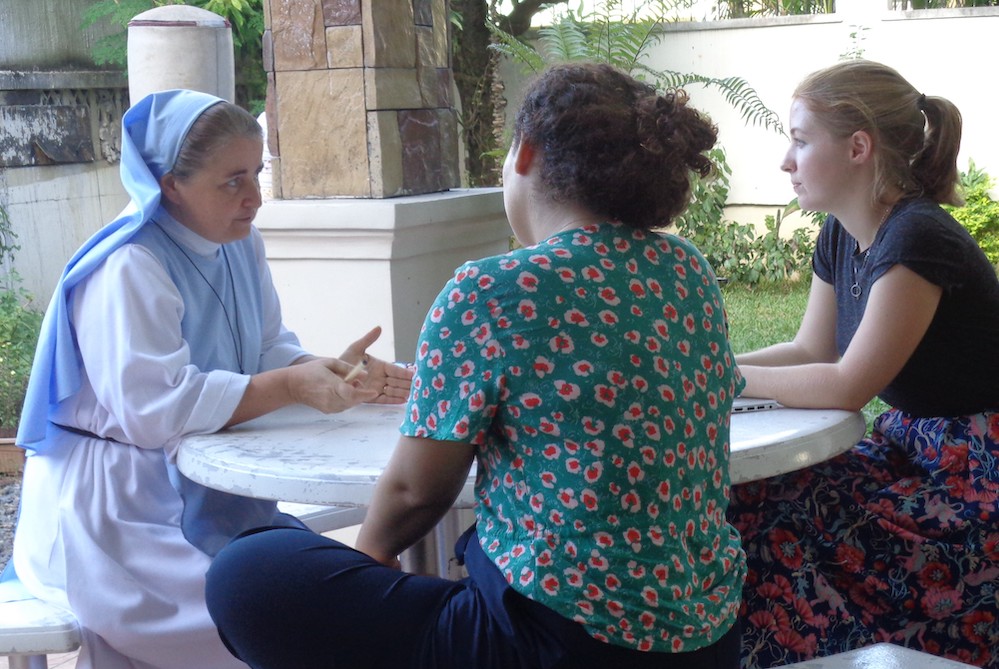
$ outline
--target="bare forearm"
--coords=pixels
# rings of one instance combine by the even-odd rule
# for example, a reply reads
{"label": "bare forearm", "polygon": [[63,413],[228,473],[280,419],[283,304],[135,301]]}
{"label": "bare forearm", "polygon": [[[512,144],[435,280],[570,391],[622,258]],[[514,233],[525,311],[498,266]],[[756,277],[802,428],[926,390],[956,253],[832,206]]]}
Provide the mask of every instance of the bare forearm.
{"label": "bare forearm", "polygon": [[742,395],[753,397],[765,397],[775,399],[785,406],[803,408],[832,408],[850,410],[860,410],[877,392],[863,386],[844,372],[842,366],[836,363],[813,363],[804,365],[770,366],[740,365],[740,370],[747,382]]}
{"label": "bare forearm", "polygon": [[450,507],[450,501],[444,501],[428,503],[415,500],[407,494],[406,489],[382,478],[376,489],[375,498],[366,516],[356,542],[356,548],[384,564],[394,564],[397,557],[431,531]]}
{"label": "bare forearm", "polygon": [[736,354],[736,362],[740,367],[747,365],[773,367],[808,364],[818,362],[813,354],[795,342],[785,342],[751,352]]}
{"label": "bare forearm", "polygon": [[447,442],[404,436],[400,440],[386,469],[377,483],[373,501],[358,537],[357,548],[384,564],[394,565],[397,555],[426,535],[447,512],[460,492],[467,478],[474,456],[474,449],[471,445],[457,442]]}
{"label": "bare forearm", "polygon": [[285,367],[256,374],[252,376],[241,400],[226,426],[235,425],[271,412],[294,403],[291,393],[288,387],[288,374]]}

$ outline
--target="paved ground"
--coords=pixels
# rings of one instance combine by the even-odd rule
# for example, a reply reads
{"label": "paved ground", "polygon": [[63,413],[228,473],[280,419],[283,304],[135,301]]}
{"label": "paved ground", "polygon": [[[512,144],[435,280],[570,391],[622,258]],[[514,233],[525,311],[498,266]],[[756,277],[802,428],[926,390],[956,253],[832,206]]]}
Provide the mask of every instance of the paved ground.
{"label": "paved ground", "polygon": [[[48,665],[49,669],[75,669],[77,662],[77,652],[55,655],[48,656]],[[330,536],[348,545],[353,545],[359,526],[354,526],[332,532],[326,533],[326,536]],[[9,663],[7,657],[0,656],[0,669],[9,669]]]}

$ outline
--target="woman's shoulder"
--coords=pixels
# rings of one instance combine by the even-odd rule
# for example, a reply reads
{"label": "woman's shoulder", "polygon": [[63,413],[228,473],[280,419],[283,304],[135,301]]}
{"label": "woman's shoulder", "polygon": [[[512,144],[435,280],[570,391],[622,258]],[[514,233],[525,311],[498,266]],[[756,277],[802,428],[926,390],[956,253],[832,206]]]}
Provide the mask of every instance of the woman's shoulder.
{"label": "woman's shoulder", "polygon": [[971,246],[978,246],[970,234],[958,221],[939,204],[927,198],[915,198],[898,203],[879,233],[881,243],[889,247],[897,245],[909,248],[917,247],[938,248],[941,244],[945,248]]}

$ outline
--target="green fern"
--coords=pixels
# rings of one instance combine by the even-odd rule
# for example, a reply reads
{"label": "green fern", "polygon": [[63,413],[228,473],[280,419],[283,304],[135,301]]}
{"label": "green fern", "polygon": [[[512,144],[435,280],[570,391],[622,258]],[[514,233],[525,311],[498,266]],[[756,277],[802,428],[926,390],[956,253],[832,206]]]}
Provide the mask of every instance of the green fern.
{"label": "green fern", "polygon": [[590,11],[568,9],[554,24],[539,29],[536,47],[505,32],[495,25],[489,25],[496,40],[492,47],[535,74],[550,64],[577,61],[590,61],[608,63],[652,84],[661,90],[697,85],[718,90],[727,102],[735,108],[745,123],[784,133],[783,126],[777,114],[766,106],[748,82],[739,77],[714,78],[697,74],[655,69],[646,64],[645,57],[650,49],[666,38],[660,24],[670,21],[676,6],[683,4],[683,0],[653,0],[637,6],[629,14],[623,10],[621,0],[602,0]]}

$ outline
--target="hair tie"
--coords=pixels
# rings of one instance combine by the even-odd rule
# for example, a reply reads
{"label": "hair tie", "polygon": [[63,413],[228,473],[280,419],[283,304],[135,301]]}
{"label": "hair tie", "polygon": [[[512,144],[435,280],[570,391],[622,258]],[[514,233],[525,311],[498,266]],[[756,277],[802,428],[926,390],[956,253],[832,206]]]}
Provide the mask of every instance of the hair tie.
{"label": "hair tie", "polygon": [[920,111],[926,111],[926,98],[925,94],[920,94],[917,104]]}

